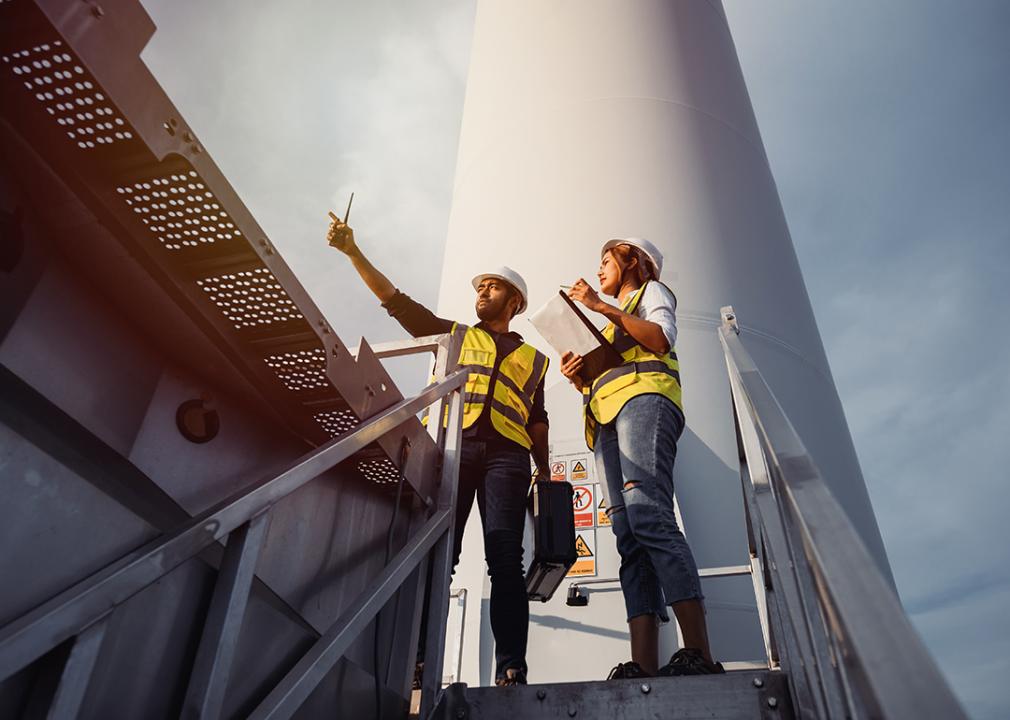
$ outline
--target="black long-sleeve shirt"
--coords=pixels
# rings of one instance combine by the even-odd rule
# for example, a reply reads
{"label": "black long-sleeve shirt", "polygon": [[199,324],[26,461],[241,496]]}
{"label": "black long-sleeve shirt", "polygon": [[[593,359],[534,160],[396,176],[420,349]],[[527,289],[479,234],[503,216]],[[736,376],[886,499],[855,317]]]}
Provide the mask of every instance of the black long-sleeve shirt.
{"label": "black long-sleeve shirt", "polygon": [[[392,317],[410,334],[415,337],[451,332],[453,321],[437,317],[432,311],[398,290],[394,296],[382,305]],[[525,341],[517,332],[496,333],[481,322],[476,325],[490,335],[495,342],[496,350],[495,362],[490,378],[489,395],[492,395],[501,360],[520,346]],[[499,442],[514,443],[497,432],[491,424],[490,413],[491,402],[487,402],[478,421],[464,431],[464,437],[495,443]],[[548,416],[545,408],[544,383],[542,378],[534,393],[533,404],[527,424],[527,428],[537,423],[548,424]]]}

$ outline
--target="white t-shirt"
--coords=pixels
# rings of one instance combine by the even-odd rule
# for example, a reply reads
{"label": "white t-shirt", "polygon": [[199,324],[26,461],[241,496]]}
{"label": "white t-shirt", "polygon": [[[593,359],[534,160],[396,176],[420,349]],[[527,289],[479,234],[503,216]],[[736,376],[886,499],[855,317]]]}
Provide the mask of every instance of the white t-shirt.
{"label": "white t-shirt", "polygon": [[659,325],[669,343],[671,350],[675,347],[677,335],[676,316],[676,297],[667,287],[659,282],[648,282],[636,308],[636,316]]}

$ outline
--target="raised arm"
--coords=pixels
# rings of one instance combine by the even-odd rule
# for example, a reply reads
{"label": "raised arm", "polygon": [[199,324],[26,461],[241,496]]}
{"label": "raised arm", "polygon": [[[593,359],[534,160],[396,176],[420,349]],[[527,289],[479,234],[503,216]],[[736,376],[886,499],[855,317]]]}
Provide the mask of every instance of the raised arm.
{"label": "raised arm", "polygon": [[429,309],[397,290],[388,278],[371,264],[355,243],[353,230],[340,220],[336,218],[331,224],[327,237],[330,244],[349,257],[360,277],[380,301],[389,314],[412,336],[418,337],[449,332],[453,325],[452,321],[438,317]]}
{"label": "raised arm", "polygon": [[332,220],[327,236],[328,243],[348,256],[359,275],[364,282],[382,303],[388,303],[396,293],[396,288],[385,275],[378,270],[365,256],[355,242],[353,230],[340,219]]}

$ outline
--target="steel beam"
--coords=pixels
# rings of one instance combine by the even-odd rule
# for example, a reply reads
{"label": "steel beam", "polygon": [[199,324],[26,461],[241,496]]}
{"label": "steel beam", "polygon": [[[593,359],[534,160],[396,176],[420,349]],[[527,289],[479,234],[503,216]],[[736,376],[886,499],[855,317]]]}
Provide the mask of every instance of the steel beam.
{"label": "steel beam", "polygon": [[479,718],[483,720],[555,720],[559,718],[618,718],[622,720],[696,720],[700,718],[719,718],[739,720],[792,720],[793,716],[785,674],[763,670],[739,671],[718,675],[533,685],[504,688],[492,687],[471,688],[461,684],[449,685],[434,715],[421,717],[425,720],[456,720],[460,718]]}
{"label": "steel beam", "polygon": [[71,720],[79,716],[89,682],[100,652],[108,624],[108,617],[104,617],[81,632],[75,639],[73,647],[67,659],[47,716],[47,720]]}
{"label": "steel beam", "polygon": [[269,524],[269,510],[260,514],[230,533],[211,602],[183,706],[182,717],[212,720],[220,717],[235,651],[237,646],[258,558]]}

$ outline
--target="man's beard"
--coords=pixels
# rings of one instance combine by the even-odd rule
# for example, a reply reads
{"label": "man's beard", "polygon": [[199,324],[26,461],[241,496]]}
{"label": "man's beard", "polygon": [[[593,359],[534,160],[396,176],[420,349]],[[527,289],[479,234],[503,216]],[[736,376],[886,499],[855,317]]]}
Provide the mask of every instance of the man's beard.
{"label": "man's beard", "polygon": [[496,319],[501,314],[501,308],[495,303],[489,301],[481,305],[476,305],[475,310],[478,317],[481,321],[487,321]]}

